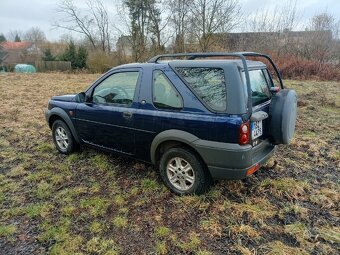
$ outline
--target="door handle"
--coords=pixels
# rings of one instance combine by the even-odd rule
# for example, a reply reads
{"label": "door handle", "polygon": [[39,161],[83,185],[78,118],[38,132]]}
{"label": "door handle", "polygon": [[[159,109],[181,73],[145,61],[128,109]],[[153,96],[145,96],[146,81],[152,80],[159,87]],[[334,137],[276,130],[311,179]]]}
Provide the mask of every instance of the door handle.
{"label": "door handle", "polygon": [[123,118],[128,119],[130,119],[132,117],[133,113],[131,112],[123,112]]}

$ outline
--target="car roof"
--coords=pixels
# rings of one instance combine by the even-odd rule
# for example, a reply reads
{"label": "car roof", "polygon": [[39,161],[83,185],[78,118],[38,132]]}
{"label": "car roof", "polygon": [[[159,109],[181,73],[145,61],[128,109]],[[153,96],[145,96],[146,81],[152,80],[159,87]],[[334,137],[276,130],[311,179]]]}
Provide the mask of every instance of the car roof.
{"label": "car roof", "polygon": [[[207,66],[218,65],[222,67],[226,66],[235,65],[242,69],[244,68],[243,65],[242,61],[238,59],[197,59],[195,60],[179,60],[161,61],[154,63],[132,63],[121,65],[113,68],[111,69],[124,68],[140,68],[151,65],[156,66],[166,66],[168,65],[176,67],[183,66],[188,67],[193,66],[191,67],[203,66],[201,67]],[[247,65],[249,69],[257,68],[261,69],[267,67],[264,63],[260,61],[246,60]]]}

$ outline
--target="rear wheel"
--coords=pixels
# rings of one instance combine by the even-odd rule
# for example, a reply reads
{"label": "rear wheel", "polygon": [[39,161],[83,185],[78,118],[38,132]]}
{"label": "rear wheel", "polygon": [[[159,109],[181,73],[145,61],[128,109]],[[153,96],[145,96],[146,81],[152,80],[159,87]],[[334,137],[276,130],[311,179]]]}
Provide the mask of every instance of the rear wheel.
{"label": "rear wheel", "polygon": [[205,192],[210,187],[211,183],[211,176],[205,168],[198,157],[193,153],[189,151],[182,148],[171,148],[162,155],[160,163],[160,173],[163,180],[167,187],[177,194],[200,194]]}
{"label": "rear wheel", "polygon": [[61,120],[57,120],[53,123],[52,128],[52,134],[54,143],[58,151],[63,154],[69,154],[75,151],[77,144],[70,130],[66,124],[62,121]]}

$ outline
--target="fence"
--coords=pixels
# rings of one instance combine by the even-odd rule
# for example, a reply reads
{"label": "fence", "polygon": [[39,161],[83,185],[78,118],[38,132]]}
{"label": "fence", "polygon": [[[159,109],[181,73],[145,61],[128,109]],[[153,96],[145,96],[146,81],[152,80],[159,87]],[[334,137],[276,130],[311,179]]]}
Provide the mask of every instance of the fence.
{"label": "fence", "polygon": [[35,66],[38,72],[42,72],[57,71],[67,71],[71,70],[71,62],[67,61],[35,61]]}

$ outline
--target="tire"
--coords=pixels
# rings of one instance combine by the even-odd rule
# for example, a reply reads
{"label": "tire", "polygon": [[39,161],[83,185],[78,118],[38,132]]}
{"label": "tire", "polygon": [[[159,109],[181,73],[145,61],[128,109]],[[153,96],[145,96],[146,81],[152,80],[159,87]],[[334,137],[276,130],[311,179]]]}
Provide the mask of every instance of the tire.
{"label": "tire", "polygon": [[295,132],[295,128],[297,113],[297,96],[295,90],[290,90],[284,89],[276,93],[273,97],[270,106],[270,114],[271,118],[270,127],[270,132],[273,144],[289,144],[293,137]]}
{"label": "tire", "polygon": [[198,157],[193,153],[185,149],[181,148],[171,148],[164,153],[161,158],[160,163],[160,174],[163,181],[168,188],[172,191],[177,194],[183,195],[190,194],[201,194],[207,191],[212,183],[212,179],[209,173],[206,169],[204,165]]}
{"label": "tire", "polygon": [[75,151],[77,147],[77,144],[69,128],[66,123],[61,120],[55,120],[52,126],[52,133],[53,141],[58,151],[63,154],[69,154]]}

